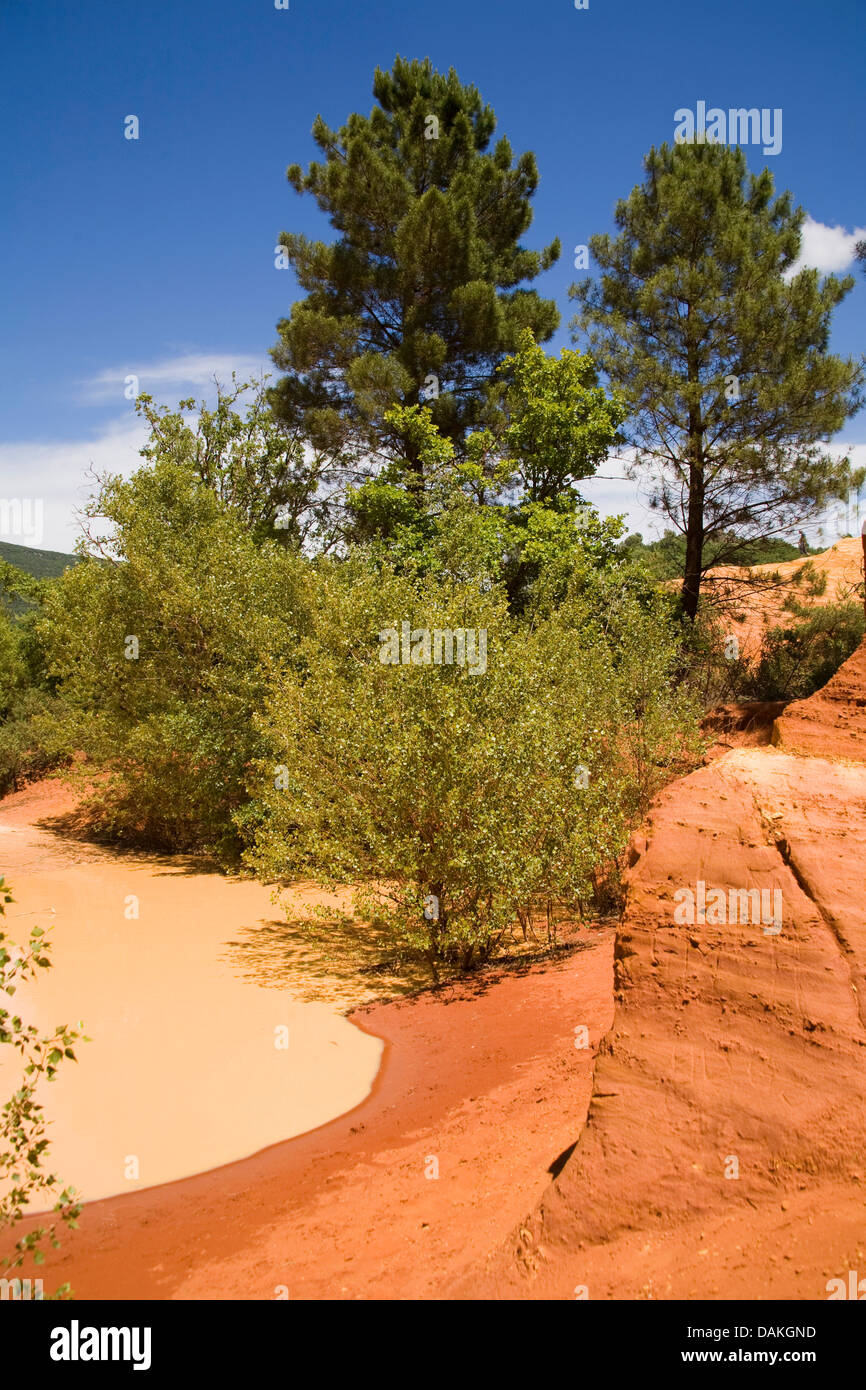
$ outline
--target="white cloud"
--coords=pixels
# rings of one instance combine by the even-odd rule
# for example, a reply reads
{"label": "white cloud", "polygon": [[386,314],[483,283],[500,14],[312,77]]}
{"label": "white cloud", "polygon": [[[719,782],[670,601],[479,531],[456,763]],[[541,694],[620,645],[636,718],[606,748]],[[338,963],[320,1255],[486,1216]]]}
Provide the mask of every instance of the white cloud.
{"label": "white cloud", "polygon": [[[603,516],[625,514],[629,531],[640,532],[648,543],[673,525],[665,514],[648,506],[648,492],[651,485],[650,479],[642,471],[636,480],[627,479],[625,471],[630,457],[616,456],[607,459],[600,467],[598,476],[582,480],[578,486],[581,493]],[[852,493],[847,502],[834,502],[820,518],[804,528],[811,544],[829,548],[844,536],[858,534],[866,523],[866,485],[858,498]],[[847,456],[853,469],[866,468],[866,443],[851,443],[840,441],[820,446],[835,458]],[[797,541],[796,530],[785,539]]]}
{"label": "white cloud", "polygon": [[801,250],[797,260],[788,273],[787,279],[806,267],[815,268],[825,274],[845,271],[854,262],[854,250],[857,242],[866,238],[866,228],[860,226],[849,233],[841,225],[833,226],[826,225],[807,215],[803,224]]}
{"label": "white cloud", "polygon": [[[74,515],[93,490],[88,474],[110,472],[128,475],[141,463],[139,451],[148,438],[148,427],[131,411],[108,422],[102,429],[83,440],[47,440],[0,443],[0,500],[15,499],[32,504],[28,516],[34,516],[33,504],[38,502],[44,519],[41,536],[7,533],[0,534],[0,540],[66,552],[71,551],[80,531]],[[600,466],[599,475],[580,481],[579,491],[603,516],[625,514],[628,531],[640,531],[646,541],[654,538],[672,523],[647,505],[648,480],[632,481],[626,477],[627,457],[613,455]],[[811,543],[830,547],[841,535],[857,533],[866,517],[866,488],[859,501],[852,496],[848,506],[834,503],[821,520],[806,528]],[[834,456],[849,455],[854,468],[866,466],[866,443],[848,444],[841,442],[826,446]]]}
{"label": "white cloud", "polygon": [[87,499],[92,489],[87,470],[128,474],[141,462],[138,451],[147,440],[148,428],[131,412],[111,421],[93,436],[80,441],[47,440],[0,443],[0,471],[3,498],[38,504],[43,520],[41,535],[14,534],[14,529],[0,535],[0,540],[69,552],[79,535],[74,513]]}
{"label": "white cloud", "polygon": [[[233,370],[240,380],[258,379],[262,373],[274,373],[275,369],[270,359],[251,355],[213,354],[197,352],[189,352],[150,363],[132,360],[123,365],[107,368],[84,383],[85,399],[99,401],[113,398],[123,400],[128,388],[133,396],[137,390],[161,398],[183,392],[190,388],[212,390],[215,378],[223,385],[230,384]],[[137,381],[127,388],[127,378],[134,376]]]}
{"label": "white cloud", "polygon": [[[841,538],[847,536],[856,536],[866,525],[866,488],[862,488],[859,497],[852,493],[846,502],[834,502],[816,525],[807,528],[807,533],[812,544],[829,548]],[[853,469],[866,468],[866,443],[852,444],[842,442],[824,446],[826,451],[835,458],[847,456]]]}
{"label": "white cloud", "polygon": [[[246,355],[186,351],[155,361],[133,361],[106,369],[78,386],[84,400],[93,403],[117,400],[119,413],[86,438],[76,440],[43,438],[0,442],[0,540],[69,552],[80,534],[76,515],[94,488],[90,474],[110,472],[128,475],[141,462],[139,452],[149,436],[147,425],[134,414],[133,396],[146,391],[162,403],[174,406],[179,396],[191,394],[213,400],[215,379],[227,386],[234,370],[240,380],[256,380],[274,368],[267,358]],[[128,394],[126,388],[129,375],[137,378]],[[39,514],[38,534],[33,520]]]}
{"label": "white cloud", "polygon": [[625,515],[628,532],[640,532],[646,541],[656,538],[671,524],[659,511],[650,509],[648,505],[648,491],[646,479],[632,480],[625,475],[630,460],[629,456],[611,456],[600,465],[598,475],[579,481],[578,486],[581,495],[604,516]]}

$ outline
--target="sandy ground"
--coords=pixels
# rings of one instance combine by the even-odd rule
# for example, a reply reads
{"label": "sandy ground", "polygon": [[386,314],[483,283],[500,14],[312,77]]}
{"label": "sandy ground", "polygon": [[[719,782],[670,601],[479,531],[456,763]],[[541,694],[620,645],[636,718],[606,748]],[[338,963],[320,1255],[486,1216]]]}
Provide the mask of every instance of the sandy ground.
{"label": "sandy ground", "polygon": [[55,1082],[40,1089],[51,1125],[52,1167],[87,1200],[162,1183],[226,1163],[324,1123],[357,1105],[370,1090],[381,1060],[382,1042],[356,1028],[343,1013],[366,996],[363,988],[327,975],[321,966],[312,974],[292,957],[286,923],[266,887],[251,881],[231,881],[178,860],[117,854],[40,829],[33,822],[62,810],[68,797],[54,781],[7,798],[0,806],[0,869],[14,889],[15,902],[8,908],[7,929],[14,940],[26,941],[32,923],[52,928],[54,967],[15,996],[20,1012],[46,1029],[82,1020],[90,1041],[77,1047],[78,1064],[63,1065]]}

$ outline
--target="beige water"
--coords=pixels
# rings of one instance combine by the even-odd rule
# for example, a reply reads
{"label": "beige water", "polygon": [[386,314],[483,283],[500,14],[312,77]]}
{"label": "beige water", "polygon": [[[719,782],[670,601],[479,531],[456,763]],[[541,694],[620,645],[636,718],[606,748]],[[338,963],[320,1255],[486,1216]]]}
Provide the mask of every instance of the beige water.
{"label": "beige water", "polygon": [[[89,1200],[162,1183],[221,1165],[324,1123],[358,1104],[368,1092],[378,1069],[382,1045],[346,1020],[340,986],[321,972],[311,978],[292,951],[284,918],[263,885],[190,871],[179,861],[125,856],[67,841],[28,824],[14,824],[0,809],[0,869],[12,886],[16,900],[8,909],[6,931],[24,944],[33,923],[52,928],[54,968],[15,995],[16,1009],[45,1029],[82,1020],[90,1041],[77,1047],[78,1063],[63,1062],[57,1081],[40,1089],[50,1123],[51,1169]],[[0,1096],[15,1082],[12,1048],[2,1048]]]}

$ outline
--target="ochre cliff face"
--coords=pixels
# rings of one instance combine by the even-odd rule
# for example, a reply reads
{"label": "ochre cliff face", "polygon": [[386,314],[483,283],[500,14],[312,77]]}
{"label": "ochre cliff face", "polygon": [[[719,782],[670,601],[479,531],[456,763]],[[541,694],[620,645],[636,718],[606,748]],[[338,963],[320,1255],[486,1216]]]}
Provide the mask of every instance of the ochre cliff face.
{"label": "ochre cliff face", "polygon": [[[866,916],[866,646],[862,646],[822,692],[792,706],[776,721],[773,747],[737,748],[662,792],[634,848],[626,914],[615,945],[616,1010],[613,1028],[600,1047],[588,1120],[570,1161],[508,1243],[460,1292],[477,1296],[627,1298],[827,1298],[827,1281],[866,1267]],[[782,927],[730,917],[743,889],[781,893]],[[704,921],[683,921],[699,881],[717,893]]]}
{"label": "ochre cliff face", "polygon": [[749,572],[753,583],[743,584],[744,569],[738,566],[718,567],[707,572],[705,583],[706,593],[712,592],[714,602],[721,605],[731,623],[730,632],[737,636],[741,654],[752,659],[756,657],[769,628],[790,624],[790,613],[785,610],[786,601],[793,599],[807,608],[819,608],[834,602],[855,600],[862,591],[864,555],[864,543],[857,535],[840,539],[826,551],[809,557],[754,566]]}
{"label": "ochre cliff face", "polygon": [[822,690],[807,699],[790,703],[776,722],[773,733],[773,744],[795,753],[827,758],[842,758],[859,762],[866,761],[866,643],[865,641]]}

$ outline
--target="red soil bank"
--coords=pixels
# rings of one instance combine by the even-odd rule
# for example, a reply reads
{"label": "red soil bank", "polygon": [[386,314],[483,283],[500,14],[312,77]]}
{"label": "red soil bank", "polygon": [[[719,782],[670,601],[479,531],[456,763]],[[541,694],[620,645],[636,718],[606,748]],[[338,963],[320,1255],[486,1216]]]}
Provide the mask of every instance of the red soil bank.
{"label": "red soil bank", "polygon": [[866,643],[863,643],[823,689],[807,699],[788,704],[774,729],[773,742],[786,749],[816,756],[839,757],[855,760],[866,760]]}
{"label": "red soil bank", "polygon": [[[616,944],[616,1023],[600,1049],[589,1116],[574,1154],[532,1213],[481,1269],[452,1286],[451,1295],[532,1298],[827,1298],[827,1280],[866,1268],[866,926],[863,908],[866,765],[785,753],[790,738],[800,748],[807,728],[812,751],[866,756],[866,741],[852,737],[866,693],[866,662],[862,647],[824,691],[780,718],[781,747],[736,750],[670,787],[658,798],[631,872],[628,907]],[[782,933],[766,935],[761,924],[674,924],[674,892],[699,880],[723,888],[780,888],[784,904]]]}
{"label": "red soil bank", "polygon": [[774,722],[785,708],[785,701],[770,702],[751,701],[716,706],[702,721],[701,728],[703,735],[711,743],[705,761],[710,761],[735,747],[755,747],[771,744]]}
{"label": "red soil bank", "polygon": [[[750,658],[756,657],[768,630],[773,627],[789,625],[793,618],[784,608],[789,597],[807,607],[822,607],[830,603],[862,599],[864,552],[860,536],[841,539],[827,550],[811,557],[778,563],[774,562],[755,566],[749,572],[735,565],[709,570],[705,578],[705,592],[718,602],[730,621],[729,633],[738,637],[741,654]],[[805,569],[825,584],[823,593],[811,593],[802,573]],[[744,584],[744,575],[749,573],[752,582]]]}

